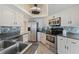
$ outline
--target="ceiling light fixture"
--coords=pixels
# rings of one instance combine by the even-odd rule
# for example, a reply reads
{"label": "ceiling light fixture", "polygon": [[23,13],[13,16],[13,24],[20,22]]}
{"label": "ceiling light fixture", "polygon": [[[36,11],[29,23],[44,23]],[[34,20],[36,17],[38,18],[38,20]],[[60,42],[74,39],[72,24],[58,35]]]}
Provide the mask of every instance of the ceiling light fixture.
{"label": "ceiling light fixture", "polygon": [[33,5],[35,6],[31,8],[31,13],[34,14],[40,14],[41,10],[39,7],[36,7],[39,5],[35,4]]}

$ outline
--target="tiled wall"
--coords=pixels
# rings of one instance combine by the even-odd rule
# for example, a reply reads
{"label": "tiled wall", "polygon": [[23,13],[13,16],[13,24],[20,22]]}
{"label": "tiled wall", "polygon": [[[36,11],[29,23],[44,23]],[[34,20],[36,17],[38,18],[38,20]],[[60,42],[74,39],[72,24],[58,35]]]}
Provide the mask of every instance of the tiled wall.
{"label": "tiled wall", "polygon": [[77,27],[65,26],[64,29],[68,32],[76,34],[79,34],[79,27]]}
{"label": "tiled wall", "polygon": [[20,27],[18,26],[0,26],[0,34],[3,33],[9,33],[20,32]]}

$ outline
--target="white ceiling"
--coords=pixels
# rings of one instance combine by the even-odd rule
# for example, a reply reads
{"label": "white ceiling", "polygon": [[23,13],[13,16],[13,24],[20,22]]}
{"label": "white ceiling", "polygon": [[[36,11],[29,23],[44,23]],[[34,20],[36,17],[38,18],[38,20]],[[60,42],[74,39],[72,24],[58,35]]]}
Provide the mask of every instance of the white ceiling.
{"label": "white ceiling", "polygon": [[73,6],[75,6],[75,4],[48,4],[48,14],[49,16],[53,14],[63,10],[69,8]]}

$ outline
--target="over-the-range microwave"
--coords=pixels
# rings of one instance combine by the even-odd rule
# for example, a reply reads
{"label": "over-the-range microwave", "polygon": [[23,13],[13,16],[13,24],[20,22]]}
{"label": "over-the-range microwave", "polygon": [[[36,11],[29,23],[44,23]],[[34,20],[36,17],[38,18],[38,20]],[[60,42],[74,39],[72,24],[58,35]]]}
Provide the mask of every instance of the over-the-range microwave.
{"label": "over-the-range microwave", "polygon": [[49,21],[49,25],[56,26],[62,25],[61,24],[61,17],[57,17],[57,18],[50,19]]}

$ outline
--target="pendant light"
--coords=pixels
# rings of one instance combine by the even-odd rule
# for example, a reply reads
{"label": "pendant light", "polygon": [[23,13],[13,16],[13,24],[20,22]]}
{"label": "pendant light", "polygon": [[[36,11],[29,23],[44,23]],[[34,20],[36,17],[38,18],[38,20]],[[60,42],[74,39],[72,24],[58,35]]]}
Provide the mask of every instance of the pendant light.
{"label": "pendant light", "polygon": [[35,5],[34,3],[34,7],[31,8],[31,13],[34,14],[40,14],[41,10],[36,3]]}

